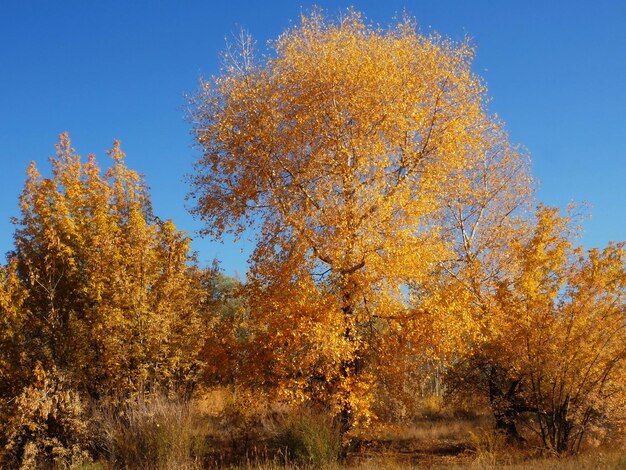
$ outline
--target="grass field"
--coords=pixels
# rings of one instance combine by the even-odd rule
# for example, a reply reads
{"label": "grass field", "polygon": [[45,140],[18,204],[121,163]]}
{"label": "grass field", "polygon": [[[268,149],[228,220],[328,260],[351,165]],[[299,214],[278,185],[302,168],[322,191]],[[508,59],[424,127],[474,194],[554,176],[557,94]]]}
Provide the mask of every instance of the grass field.
{"label": "grass field", "polygon": [[142,469],[183,469],[220,468],[242,469],[317,468],[367,470],[425,468],[492,469],[499,468],[522,469],[613,469],[626,468],[626,455],[623,438],[596,440],[579,455],[559,458],[542,449],[530,433],[526,433],[527,443],[522,447],[508,445],[500,434],[494,432],[492,419],[487,412],[473,413],[457,410],[437,409],[427,405],[412,418],[393,423],[376,423],[366,432],[353,436],[347,447],[328,416],[308,409],[293,409],[282,405],[262,406],[252,397],[235,399],[226,390],[214,390],[201,399],[186,403],[172,402],[162,397],[139,402],[127,409],[123,416],[108,414],[104,409],[101,415],[102,447],[106,458],[83,469],[135,468]]}

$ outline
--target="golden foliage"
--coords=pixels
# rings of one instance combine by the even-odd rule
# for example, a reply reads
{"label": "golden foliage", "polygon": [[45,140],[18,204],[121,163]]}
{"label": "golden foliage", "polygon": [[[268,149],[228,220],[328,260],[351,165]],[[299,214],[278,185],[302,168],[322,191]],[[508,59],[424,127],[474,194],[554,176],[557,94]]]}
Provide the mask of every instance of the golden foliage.
{"label": "golden foliage", "polygon": [[6,445],[0,449],[0,464],[9,468],[31,469],[48,468],[75,468],[91,461],[90,449],[92,440],[91,427],[88,409],[78,393],[69,386],[65,377],[56,370],[46,373],[38,362],[35,368],[34,374],[36,378],[33,384],[27,387],[15,399],[12,414],[0,428],[6,439]]}
{"label": "golden foliage", "polygon": [[[20,346],[24,341],[24,325],[26,317],[23,307],[27,292],[17,274],[15,258],[5,266],[0,266],[0,397],[13,397],[19,394],[27,376],[31,373]],[[2,401],[0,401],[0,418],[3,411]]]}
{"label": "golden foliage", "polygon": [[626,258],[624,244],[612,244],[603,250],[592,249],[587,252],[572,245],[575,230],[571,216],[560,216],[557,209],[539,206],[534,222],[529,220],[529,235],[512,242],[509,247],[509,265],[498,277],[498,287],[488,305],[490,329],[454,367],[451,384],[472,393],[483,393],[488,396],[499,426],[513,436],[517,435],[515,425],[522,413],[532,413],[536,431],[546,446],[557,453],[577,451],[584,437],[598,425],[603,427],[621,425],[624,421],[624,405],[626,399]]}
{"label": "golden foliage", "polygon": [[[92,155],[84,163],[72,148],[67,135],[61,135],[56,158],[51,158],[52,178],[43,178],[32,163],[28,169],[28,177],[20,200],[21,216],[16,220],[15,249],[12,257],[21,286],[20,303],[13,303],[23,317],[21,354],[32,371],[35,362],[40,360],[46,370],[56,367],[67,372],[80,388],[86,389],[93,395],[127,393],[150,385],[184,386],[194,375],[200,320],[194,305],[196,287],[190,274],[189,239],[170,222],[153,217],[147,188],[138,174],[127,168],[118,141],[109,153],[112,160],[112,167],[103,174]],[[6,275],[4,286],[8,296],[15,283],[13,275]],[[7,315],[17,315],[4,309],[2,321],[10,321]]]}
{"label": "golden foliage", "polygon": [[470,70],[474,49],[468,44],[418,34],[412,21],[402,21],[387,31],[370,26],[354,11],[334,22],[315,11],[272,43],[274,55],[257,64],[245,48],[245,61],[225,67],[221,75],[203,83],[194,101],[194,130],[203,154],[191,179],[196,215],[206,222],[205,233],[218,237],[230,232],[240,234],[252,225],[258,234],[246,295],[247,305],[239,317],[250,331],[249,355],[240,374],[246,380],[271,386],[293,401],[320,400],[353,424],[369,422],[376,386],[405,372],[424,348],[418,318],[422,312],[412,309],[407,286],[425,282],[446,259],[454,259],[458,238],[450,237],[441,223],[446,213],[456,215],[458,205],[470,205],[488,215],[461,214],[466,231],[472,228],[468,216],[480,221],[484,253],[506,224],[491,230],[499,215],[515,210],[529,190],[524,159],[510,146],[500,124],[485,113],[485,86]]}

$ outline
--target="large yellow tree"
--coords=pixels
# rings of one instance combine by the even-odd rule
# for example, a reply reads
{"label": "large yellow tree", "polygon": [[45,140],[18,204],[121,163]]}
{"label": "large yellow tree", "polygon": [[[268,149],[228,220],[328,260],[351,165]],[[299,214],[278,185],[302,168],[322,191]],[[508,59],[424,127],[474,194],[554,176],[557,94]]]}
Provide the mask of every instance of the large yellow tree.
{"label": "large yellow tree", "polygon": [[485,86],[471,71],[473,48],[466,42],[457,43],[440,37],[420,35],[411,21],[402,21],[387,30],[368,25],[357,12],[350,12],[335,22],[315,11],[272,43],[273,55],[257,63],[246,46],[241,56],[228,62],[220,75],[202,83],[193,103],[192,120],[197,141],[203,152],[191,181],[196,215],[206,222],[206,233],[216,237],[253,227],[257,236],[247,291],[248,306],[241,320],[247,324],[254,346],[247,349],[245,378],[267,385],[293,400],[315,399],[339,414],[345,430],[371,419],[373,398],[384,377],[402,372],[398,352],[416,357],[420,346],[413,340],[416,313],[410,309],[409,285],[424,281],[443,260],[454,258],[454,241],[442,233],[441,212],[458,197],[470,198],[483,187],[457,176],[477,166],[491,172],[488,155],[498,148],[506,158],[517,158],[504,133],[485,111]]}

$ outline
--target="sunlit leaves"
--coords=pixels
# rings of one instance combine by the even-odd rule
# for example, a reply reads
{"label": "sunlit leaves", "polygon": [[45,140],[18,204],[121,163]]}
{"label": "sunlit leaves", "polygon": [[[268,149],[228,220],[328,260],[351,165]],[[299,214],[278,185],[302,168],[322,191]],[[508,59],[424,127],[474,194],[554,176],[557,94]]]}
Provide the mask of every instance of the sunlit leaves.
{"label": "sunlit leaves", "polygon": [[[123,154],[117,141],[109,153],[112,165],[103,173],[92,155],[84,162],[72,149],[67,135],[62,134],[55,158],[51,158],[52,178],[43,178],[32,163],[28,170],[28,176],[20,201],[21,216],[15,220],[15,249],[11,266],[17,266],[17,275],[25,292],[21,311],[25,318],[21,332],[25,339],[20,346],[31,370],[37,360],[47,369],[54,367],[69,371],[78,384],[93,394],[121,394],[158,384],[164,386],[183,385],[190,380],[200,339],[197,333],[201,324],[195,307],[197,287],[190,273],[189,239],[169,221],[163,221],[153,216],[147,188],[139,175],[125,166]],[[5,283],[8,289],[13,278],[9,276]]]}
{"label": "sunlit leaves", "polygon": [[[408,286],[425,283],[445,260],[456,259],[457,237],[448,233],[449,225],[441,223],[458,202],[488,213],[476,239],[486,237],[498,214],[513,212],[528,193],[524,159],[510,146],[501,126],[485,113],[485,86],[470,70],[474,52],[470,44],[419,34],[411,21],[403,21],[386,30],[371,26],[354,11],[333,22],[317,10],[271,43],[273,53],[261,62],[248,61],[249,67],[225,67],[221,75],[203,83],[194,100],[192,116],[196,138],[203,154],[191,179],[196,215],[206,222],[205,233],[218,237],[230,232],[240,234],[252,225],[258,236],[252,259],[245,318],[249,324],[256,360],[250,360],[245,378],[270,382],[279,392],[320,400],[356,421],[368,422],[378,380],[406,371],[406,361],[414,360],[424,339],[417,318],[426,318],[422,306],[413,309]],[[482,218],[476,214],[465,214],[474,220]],[[496,238],[500,229],[493,227],[492,236]]]}

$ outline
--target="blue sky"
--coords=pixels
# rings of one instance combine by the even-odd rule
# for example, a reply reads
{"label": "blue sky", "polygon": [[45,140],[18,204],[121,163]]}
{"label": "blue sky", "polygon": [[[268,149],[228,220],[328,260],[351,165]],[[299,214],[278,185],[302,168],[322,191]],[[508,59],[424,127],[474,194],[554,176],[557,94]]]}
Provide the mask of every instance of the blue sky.
{"label": "blue sky", "polygon": [[[181,181],[198,155],[183,117],[184,94],[195,90],[199,76],[218,73],[218,55],[224,46],[224,38],[244,26],[262,47],[300,17],[314,3],[282,1],[25,1],[0,2],[0,165],[0,252],[11,250],[13,229],[8,219],[18,213],[17,203],[27,164],[34,159],[42,171],[48,174],[47,157],[53,155],[58,133],[68,131],[79,154],[95,153],[103,163],[114,138],[121,139],[129,166],[145,175],[152,192],[155,211],[161,218],[172,218],[179,227],[192,234],[200,227],[185,210],[186,185]],[[453,38],[471,37],[478,50],[474,70],[486,80],[491,98],[490,109],[506,122],[512,141],[525,146],[532,156],[534,175],[542,182],[537,197],[546,203],[564,206],[573,200],[588,202],[592,207],[582,242],[586,246],[604,246],[611,240],[626,240],[626,1],[565,2],[427,1],[315,1],[332,14],[353,5],[371,20],[384,26],[404,10],[416,18],[423,32],[434,30]],[[245,273],[250,241],[217,243],[194,236],[193,246],[203,264],[217,257],[227,273]]]}

